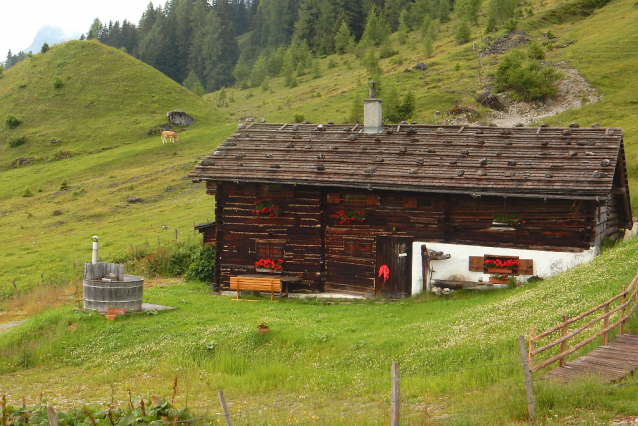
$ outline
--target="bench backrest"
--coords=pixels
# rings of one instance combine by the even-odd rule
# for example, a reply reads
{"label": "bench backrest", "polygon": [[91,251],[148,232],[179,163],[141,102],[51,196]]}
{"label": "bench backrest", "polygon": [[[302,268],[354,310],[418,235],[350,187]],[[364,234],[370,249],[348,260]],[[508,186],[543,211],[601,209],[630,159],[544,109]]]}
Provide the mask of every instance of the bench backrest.
{"label": "bench backrest", "polygon": [[262,277],[230,277],[230,289],[233,290],[260,291],[281,291],[281,282],[278,278]]}

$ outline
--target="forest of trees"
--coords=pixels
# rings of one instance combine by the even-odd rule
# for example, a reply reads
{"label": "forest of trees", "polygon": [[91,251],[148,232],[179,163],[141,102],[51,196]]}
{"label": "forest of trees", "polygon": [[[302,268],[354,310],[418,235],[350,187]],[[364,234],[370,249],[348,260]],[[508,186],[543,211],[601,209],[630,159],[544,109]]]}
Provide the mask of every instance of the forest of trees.
{"label": "forest of trees", "polygon": [[[425,49],[430,55],[438,23],[448,21],[453,12],[459,20],[458,28],[465,31],[456,40],[460,43],[467,42],[467,26],[477,25],[481,0],[169,0],[162,6],[155,7],[150,3],[137,24],[128,21],[104,23],[97,17],[83,38],[95,39],[107,45],[120,49],[152,66],[177,82],[199,92],[210,92],[235,85],[242,87],[253,87],[266,84],[269,77],[285,76],[287,85],[294,86],[298,76],[309,73],[319,74],[317,57],[334,53],[356,52],[371,75],[375,72],[375,57],[371,50],[366,52],[367,47],[385,45],[391,32],[399,32],[399,42],[404,41],[409,31],[420,30]],[[488,0],[488,30],[493,30],[507,19],[514,17],[520,0]],[[27,56],[22,52],[14,56],[10,50],[4,67],[10,67]]]}

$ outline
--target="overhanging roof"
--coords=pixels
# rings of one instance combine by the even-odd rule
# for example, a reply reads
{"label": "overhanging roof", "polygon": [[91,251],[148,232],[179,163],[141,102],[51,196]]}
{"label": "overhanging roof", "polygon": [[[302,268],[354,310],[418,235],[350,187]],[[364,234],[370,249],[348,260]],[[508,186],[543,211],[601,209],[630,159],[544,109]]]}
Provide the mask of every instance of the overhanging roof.
{"label": "overhanging roof", "polygon": [[615,188],[628,198],[621,128],[582,128],[518,127],[512,128],[412,125],[386,126],[380,134],[362,134],[360,125],[339,125],[325,126],[284,124],[254,123],[240,129],[219,146],[216,151],[198,164],[189,176],[196,179],[217,181],[259,182],[409,191],[549,198],[590,199],[604,200],[612,197],[614,174],[621,173],[616,182],[625,182],[625,188]]}

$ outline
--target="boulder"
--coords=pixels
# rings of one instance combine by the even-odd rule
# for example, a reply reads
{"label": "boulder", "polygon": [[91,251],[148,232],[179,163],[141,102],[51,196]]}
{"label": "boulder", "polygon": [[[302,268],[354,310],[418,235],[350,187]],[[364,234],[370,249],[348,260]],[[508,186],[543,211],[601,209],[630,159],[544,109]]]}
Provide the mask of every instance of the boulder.
{"label": "boulder", "polygon": [[417,69],[418,70],[423,71],[427,69],[427,65],[422,62],[418,62],[413,68]]}
{"label": "boulder", "polygon": [[167,113],[167,116],[170,123],[174,125],[184,126],[188,126],[194,123],[194,119],[185,112],[181,111],[172,111]]}
{"label": "boulder", "polygon": [[142,201],[141,198],[137,197],[128,197],[127,200],[127,202],[132,204],[135,203],[140,203]]}
{"label": "boulder", "polygon": [[153,128],[152,128],[148,130],[147,133],[149,135],[156,135],[156,130]]}

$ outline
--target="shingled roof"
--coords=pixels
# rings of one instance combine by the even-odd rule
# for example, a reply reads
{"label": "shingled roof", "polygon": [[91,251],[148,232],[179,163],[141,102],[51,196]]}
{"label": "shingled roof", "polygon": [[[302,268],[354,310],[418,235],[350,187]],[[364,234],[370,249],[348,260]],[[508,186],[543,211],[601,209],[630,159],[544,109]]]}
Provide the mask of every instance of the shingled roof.
{"label": "shingled roof", "polygon": [[582,128],[520,127],[511,128],[413,125],[385,126],[379,134],[361,134],[362,125],[329,125],[253,123],[247,126],[243,125],[209,156],[198,164],[189,176],[197,180],[298,184],[327,187],[338,187],[519,197],[586,199],[603,201],[619,194],[627,210],[629,201],[623,145],[622,129],[595,127]]}

